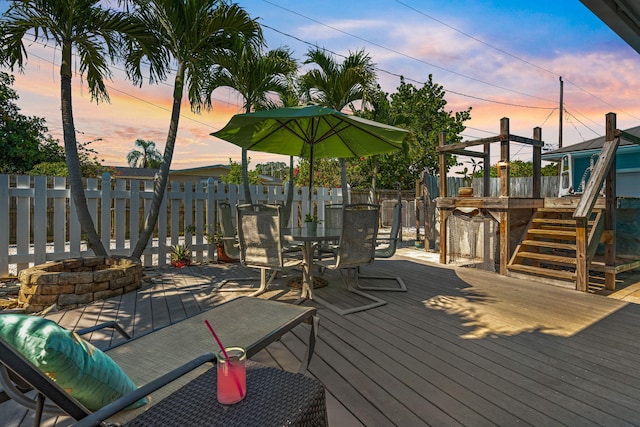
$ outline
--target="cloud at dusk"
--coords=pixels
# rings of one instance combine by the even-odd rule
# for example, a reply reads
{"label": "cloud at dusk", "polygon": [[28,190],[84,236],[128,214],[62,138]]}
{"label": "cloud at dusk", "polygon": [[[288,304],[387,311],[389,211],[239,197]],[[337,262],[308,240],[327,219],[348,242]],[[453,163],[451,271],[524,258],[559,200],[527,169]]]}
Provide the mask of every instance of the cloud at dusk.
{"label": "cloud at dusk", "polygon": [[[268,49],[288,46],[301,64],[310,46],[324,47],[333,52],[344,54],[364,48],[377,65],[379,82],[385,92],[395,92],[401,74],[417,87],[432,74],[435,82],[442,85],[447,93],[447,109],[454,112],[473,107],[464,139],[479,138],[498,133],[500,117],[510,117],[512,133],[530,137],[534,126],[542,126],[544,140],[553,145],[558,141],[559,75],[564,79],[564,100],[566,109],[563,140],[567,146],[604,133],[604,115],[610,111],[618,112],[618,127],[623,129],[640,124],[640,110],[636,95],[640,92],[640,56],[622,41],[579,2],[554,2],[470,1],[448,2],[425,0],[406,8],[399,3],[373,1],[365,8],[360,4],[329,0],[314,3],[279,0],[272,2],[239,1],[240,5],[270,28],[264,29]],[[106,81],[112,102],[97,104],[91,100],[85,81],[76,75],[73,81],[74,118],[79,141],[101,140],[92,145],[106,165],[124,166],[136,139],[153,140],[161,151],[164,147],[169,124],[174,75],[161,84],[133,86],[119,66],[113,66],[113,81]],[[240,148],[212,137],[210,133],[222,128],[234,114],[242,112],[242,100],[234,90],[220,88],[214,92],[213,110],[194,114],[184,99],[172,169],[181,169],[240,160]],[[28,42],[29,59],[24,74],[14,73],[22,114],[45,118],[52,136],[62,139],[60,105],[59,51]],[[286,161],[286,157],[250,152],[251,165],[271,160]]]}

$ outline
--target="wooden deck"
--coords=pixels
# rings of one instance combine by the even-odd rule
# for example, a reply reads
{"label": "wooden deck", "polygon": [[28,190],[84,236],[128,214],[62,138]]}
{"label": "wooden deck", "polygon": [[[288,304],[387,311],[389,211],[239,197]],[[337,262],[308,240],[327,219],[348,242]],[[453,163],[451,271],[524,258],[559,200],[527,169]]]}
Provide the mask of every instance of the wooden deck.
{"label": "wooden deck", "polygon": [[[331,426],[432,425],[436,426],[531,425],[611,426],[640,424],[640,332],[640,306],[609,298],[505,277],[470,268],[452,268],[398,256],[388,260],[378,260],[365,272],[402,275],[409,292],[375,292],[389,302],[386,306],[342,317],[320,306],[320,336],[309,372],[326,386]],[[196,314],[234,295],[213,291],[216,282],[232,275],[246,276],[247,271],[236,265],[208,265],[183,269],[149,270],[150,282],[141,290],[75,310],[53,313],[48,316],[66,327],[86,327],[105,320],[117,319],[134,336]],[[294,371],[303,355],[307,324],[303,325],[259,354],[254,360]],[[30,415],[12,402],[0,404],[0,426],[31,426]],[[326,298],[353,303],[336,275],[326,273],[332,284],[316,291]],[[285,286],[283,277],[264,298],[292,301],[299,295]],[[44,425],[70,425],[70,420],[50,418]],[[95,334],[92,341],[108,346],[109,337]]]}

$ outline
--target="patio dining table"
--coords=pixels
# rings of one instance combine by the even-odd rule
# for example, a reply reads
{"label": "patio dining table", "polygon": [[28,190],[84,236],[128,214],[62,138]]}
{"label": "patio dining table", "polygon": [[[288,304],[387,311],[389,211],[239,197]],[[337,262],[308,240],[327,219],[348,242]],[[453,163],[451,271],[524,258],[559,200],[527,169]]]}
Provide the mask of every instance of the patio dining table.
{"label": "patio dining table", "polygon": [[309,232],[305,227],[296,227],[283,229],[283,236],[286,240],[304,243],[303,260],[303,278],[301,298],[313,299],[313,268],[315,244],[324,241],[336,241],[340,239],[341,232],[341,228],[330,228],[320,225],[315,232]]}

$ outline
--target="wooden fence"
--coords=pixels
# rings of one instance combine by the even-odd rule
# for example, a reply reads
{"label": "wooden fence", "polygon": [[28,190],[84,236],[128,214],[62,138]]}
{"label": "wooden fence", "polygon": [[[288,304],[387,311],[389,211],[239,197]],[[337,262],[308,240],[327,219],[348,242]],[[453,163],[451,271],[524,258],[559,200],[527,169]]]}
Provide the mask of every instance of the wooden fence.
{"label": "wooden fence", "polygon": [[[12,275],[25,268],[49,261],[91,255],[81,232],[66,179],[41,177],[0,175],[0,277]],[[142,259],[145,266],[157,265],[161,267],[167,264],[168,246],[190,241],[196,261],[201,261],[208,246],[201,231],[217,223],[218,204],[224,200],[233,205],[244,200],[240,186],[224,184],[211,179],[206,182],[197,184],[172,182],[167,189],[154,234],[145,251]],[[102,242],[110,254],[128,256],[136,243],[153,196],[153,181],[113,179],[106,173],[101,179],[87,179],[85,192],[89,209]],[[278,186],[252,186],[252,198],[257,203],[284,204],[286,197],[285,188]],[[291,224],[301,220],[308,211],[308,188],[295,188]],[[341,189],[317,188],[314,197],[321,218],[325,204],[342,202]],[[197,228],[195,236],[186,231],[192,224]]]}

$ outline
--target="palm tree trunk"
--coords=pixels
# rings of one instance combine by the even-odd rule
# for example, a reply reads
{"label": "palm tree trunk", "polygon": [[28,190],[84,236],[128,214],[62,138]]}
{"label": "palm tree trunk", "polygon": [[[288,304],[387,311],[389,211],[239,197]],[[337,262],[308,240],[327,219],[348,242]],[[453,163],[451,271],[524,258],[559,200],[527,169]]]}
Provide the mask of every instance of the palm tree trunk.
{"label": "palm tree trunk", "polygon": [[284,220],[284,224],[288,224],[292,213],[292,209],[294,192],[294,171],[293,156],[290,156],[289,175],[289,180],[285,205]]}
{"label": "palm tree trunk", "polygon": [[344,158],[340,159],[341,175],[341,184],[343,200],[343,205],[345,205],[349,204],[349,198],[348,187],[346,167],[346,162]]}
{"label": "palm tree trunk", "polygon": [[[154,193],[148,215],[146,216],[143,229],[132,253],[130,257],[140,259],[156,226],[161,204],[163,200],[174,150],[178,127],[184,83],[184,77],[185,71],[184,64],[180,63],[176,75],[171,120],[164,151],[163,160],[160,166],[159,173],[159,178],[155,181],[154,188]],[[158,244],[165,244],[165,242],[161,242]]]}
{"label": "palm tree trunk", "polygon": [[370,200],[372,204],[378,204],[377,195],[377,180],[379,165],[379,159],[377,155],[375,155],[373,161],[374,159],[374,166],[373,170],[371,187],[370,194]]}
{"label": "palm tree trunk", "polygon": [[244,202],[248,204],[252,204],[252,198],[249,184],[248,169],[248,161],[247,150],[243,148],[242,151],[242,158],[241,162],[242,172],[243,185],[244,195]]}
{"label": "palm tree trunk", "polygon": [[[248,167],[248,155],[247,150],[243,148],[241,154],[241,164],[243,184],[244,197],[245,201],[244,202],[248,204],[252,204],[252,198],[249,184]],[[252,103],[250,99],[246,99],[245,113],[250,113]]]}
{"label": "palm tree trunk", "polygon": [[63,46],[61,70],[61,107],[64,143],[70,190],[76,210],[78,220],[82,229],[86,235],[88,247],[98,256],[109,256],[97,233],[94,223],[87,206],[78,154],[72,106],[71,73],[71,49],[70,44],[65,43]]}

